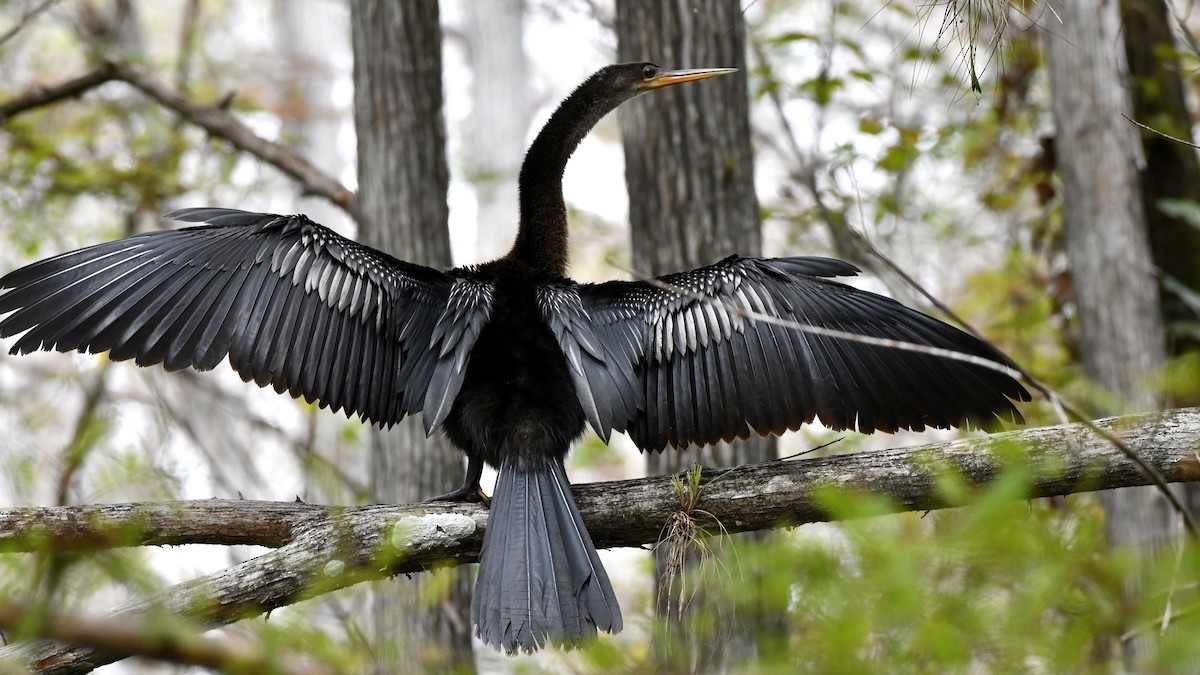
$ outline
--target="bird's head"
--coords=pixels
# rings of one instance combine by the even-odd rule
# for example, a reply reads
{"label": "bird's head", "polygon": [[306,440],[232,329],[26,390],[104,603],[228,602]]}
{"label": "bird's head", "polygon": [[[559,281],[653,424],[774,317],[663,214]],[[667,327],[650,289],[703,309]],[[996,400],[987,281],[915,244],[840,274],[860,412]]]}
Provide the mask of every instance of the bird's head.
{"label": "bird's head", "polygon": [[644,92],[672,85],[704,79],[735,72],[736,68],[709,68],[676,70],[666,69],[652,63],[638,62],[612,65],[602,69],[593,76],[593,81],[607,90],[621,95],[627,99]]}

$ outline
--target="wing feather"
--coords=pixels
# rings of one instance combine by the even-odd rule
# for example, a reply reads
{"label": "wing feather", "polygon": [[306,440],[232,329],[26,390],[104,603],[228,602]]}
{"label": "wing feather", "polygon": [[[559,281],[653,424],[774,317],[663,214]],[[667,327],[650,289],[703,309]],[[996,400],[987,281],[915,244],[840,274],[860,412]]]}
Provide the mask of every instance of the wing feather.
{"label": "wing feather", "polygon": [[1008,364],[1007,360],[988,345],[956,329],[884,297],[830,280],[859,271],[849,264],[826,258],[805,257],[762,259],[732,257],[714,265],[660,278],[656,284],[641,281],[543,287],[543,314],[571,364],[576,392],[592,426],[605,439],[611,430],[626,430],[643,451],[702,444],[747,437],[750,431],[774,435],[816,419],[833,428],[864,431],[993,424],[999,419],[1021,421],[1013,400],[1030,400],[1027,390],[1006,375],[954,360],[819,335],[741,316],[740,309],[806,325],[948,349]]}
{"label": "wing feather", "polygon": [[453,400],[475,336],[488,318],[490,294],[475,287],[475,303],[452,306],[455,289],[466,282],[439,271],[408,263],[352,242],[302,216],[284,216],[208,208],[177,211],[169,217],[204,225],[143,234],[63,254],[8,273],[0,281],[0,338],[19,335],[12,353],[47,349],[107,352],[113,360],[133,359],[139,365],[163,364],[169,371],[182,368],[211,369],[225,358],[244,379],[385,425],[421,410],[431,394],[430,383],[445,357],[450,359],[452,377],[438,379],[436,386],[451,387],[443,396]]}

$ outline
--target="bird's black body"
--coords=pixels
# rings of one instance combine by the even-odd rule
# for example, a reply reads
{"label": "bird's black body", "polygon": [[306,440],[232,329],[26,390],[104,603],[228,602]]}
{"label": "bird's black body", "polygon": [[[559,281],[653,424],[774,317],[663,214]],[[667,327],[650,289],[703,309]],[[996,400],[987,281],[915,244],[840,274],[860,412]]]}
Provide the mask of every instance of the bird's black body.
{"label": "bird's black body", "polygon": [[478,334],[460,391],[442,427],[453,443],[467,453],[472,464],[463,487],[452,496],[465,497],[478,488],[479,459],[500,469],[491,503],[493,516],[481,555],[472,612],[479,636],[488,644],[529,651],[541,647],[549,636],[571,643],[600,631],[619,632],[623,621],[612,588],[569,490],[563,462],[572,442],[584,432],[585,416],[573,389],[567,360],[538,308],[538,288],[548,283],[571,283],[566,279],[550,277],[518,259],[506,258],[458,272],[492,287],[492,318]]}
{"label": "bird's black body", "polygon": [[589,424],[605,441],[613,431],[625,432],[645,452],[793,430],[817,418],[831,428],[892,431],[1021,420],[1010,399],[1029,400],[1028,391],[1008,376],[980,366],[797,330],[788,324],[752,319],[748,313],[803,325],[951,350],[1005,364],[1007,360],[984,342],[884,297],[847,287],[831,278],[858,273],[846,262],[814,257],[763,259],[734,257],[656,280],[579,284],[567,279],[567,213],[562,196],[562,172],[571,153],[595,122],[626,99],[651,89],[728,71],[664,71],[651,64],[625,64],[602,69],[565,100],[533,143],[522,166],[520,231],[511,253],[492,263],[444,272],[414,265],[345,239],[301,216],[280,216],[223,209],[184,209],[169,216],[205,225],[139,235],[74,251],[13,271],[0,279],[0,337],[19,335],[13,354],[45,349],[109,352],[111,358],[167,368],[211,369],[226,359],[244,379],[386,425],[420,412],[429,433],[441,428],[469,460],[464,484],[446,497],[469,498],[477,493],[483,462],[499,469],[471,612],[476,632],[485,642],[508,651],[539,649],[548,639],[568,643],[623,626],[619,606],[570,492],[563,464],[571,443]]}
{"label": "bird's black body", "polygon": [[538,310],[536,292],[539,285],[547,281],[518,262],[502,259],[462,273],[493,285],[492,319],[481,331],[473,349],[463,384],[443,428],[453,443],[496,468],[506,464],[528,469],[551,459],[563,460],[572,442],[584,432],[585,418],[572,386],[566,359]]}

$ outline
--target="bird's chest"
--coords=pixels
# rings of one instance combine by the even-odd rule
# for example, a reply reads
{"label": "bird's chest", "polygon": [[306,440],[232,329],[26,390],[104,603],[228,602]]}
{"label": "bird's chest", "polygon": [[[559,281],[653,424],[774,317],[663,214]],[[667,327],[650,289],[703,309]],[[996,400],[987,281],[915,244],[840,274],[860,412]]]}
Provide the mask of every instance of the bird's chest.
{"label": "bird's chest", "polygon": [[565,454],[572,439],[582,433],[584,421],[565,358],[551,331],[542,318],[532,289],[527,293],[496,288],[490,322],[483,328],[470,357],[464,382],[447,423],[447,430],[455,444],[483,455],[492,465],[514,454],[540,456]]}
{"label": "bird's chest", "polygon": [[533,288],[508,289],[497,287],[490,320],[480,333],[469,364],[466,384],[502,388],[512,397],[527,397],[570,385],[570,378],[562,351],[538,309]]}

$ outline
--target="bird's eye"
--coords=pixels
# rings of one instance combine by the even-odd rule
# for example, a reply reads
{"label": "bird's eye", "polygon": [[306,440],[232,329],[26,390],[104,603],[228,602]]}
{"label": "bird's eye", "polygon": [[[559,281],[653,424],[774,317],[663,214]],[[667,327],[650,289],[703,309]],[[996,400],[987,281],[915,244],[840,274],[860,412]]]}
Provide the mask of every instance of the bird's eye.
{"label": "bird's eye", "polygon": [[651,79],[657,74],[658,70],[656,66],[647,64],[642,69],[642,74],[644,79],[647,80]]}

